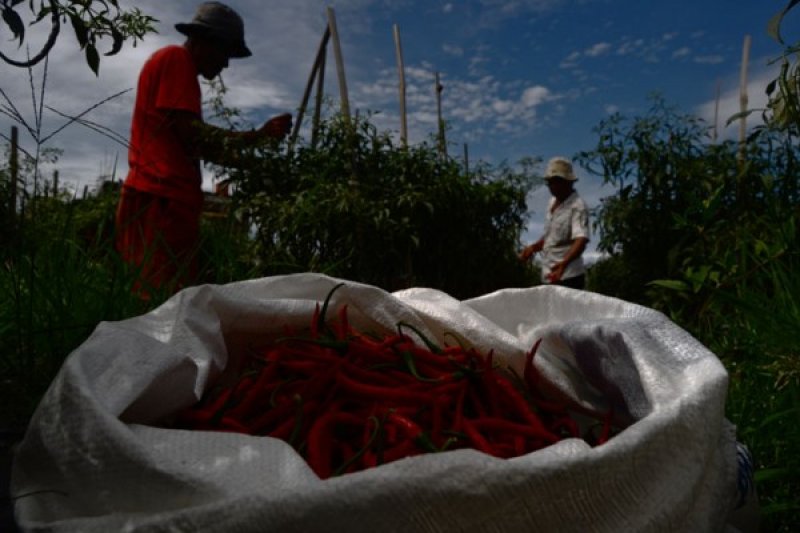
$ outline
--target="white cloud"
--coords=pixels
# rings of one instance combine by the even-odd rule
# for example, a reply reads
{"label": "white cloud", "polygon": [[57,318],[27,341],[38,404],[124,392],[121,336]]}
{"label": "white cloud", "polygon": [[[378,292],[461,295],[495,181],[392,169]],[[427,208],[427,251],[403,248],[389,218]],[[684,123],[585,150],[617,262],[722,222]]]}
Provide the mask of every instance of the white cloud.
{"label": "white cloud", "polygon": [[460,57],[464,55],[464,51],[462,47],[446,43],[442,45],[443,51],[447,54],[451,56]]}
{"label": "white cloud", "polygon": [[513,102],[506,100],[496,100],[491,103],[492,110],[500,114],[504,114],[509,112],[513,107]]}
{"label": "white cloud", "polygon": [[559,68],[564,69],[568,69],[576,67],[580,58],[582,54],[577,51],[573,51],[575,52],[570,53],[567,57],[563,59],[559,65]]}
{"label": "white cloud", "polygon": [[601,42],[595,44],[589,48],[585,51],[585,55],[591,57],[595,57],[606,54],[611,49],[612,45],[606,42]]}
{"label": "white cloud", "polygon": [[533,86],[524,90],[521,97],[522,104],[526,107],[535,107],[553,98],[552,97],[550,90],[542,86]]}
{"label": "white cloud", "polygon": [[616,54],[624,56],[634,54],[638,50],[644,45],[644,39],[636,39],[634,40],[626,39],[617,47]]}
{"label": "white cloud", "polygon": [[700,64],[719,64],[724,62],[724,57],[720,55],[704,55],[702,56],[696,56],[693,61]]}
{"label": "white cloud", "polygon": [[675,59],[688,56],[691,52],[691,49],[688,47],[681,47],[673,52],[672,54],[672,58]]}
{"label": "white cloud", "polygon": [[443,5],[442,10],[443,13],[450,13],[453,11],[454,7],[452,3],[447,3]]}

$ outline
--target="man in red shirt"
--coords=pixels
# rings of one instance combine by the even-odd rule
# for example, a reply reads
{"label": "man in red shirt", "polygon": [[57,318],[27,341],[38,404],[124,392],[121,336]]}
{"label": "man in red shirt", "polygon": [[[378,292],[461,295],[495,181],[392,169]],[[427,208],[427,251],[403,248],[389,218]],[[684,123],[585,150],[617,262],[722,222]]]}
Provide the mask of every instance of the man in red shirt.
{"label": "man in red shirt", "polygon": [[226,144],[253,144],[265,138],[280,139],[289,132],[292,122],[290,113],[272,118],[257,130],[246,132],[230,131],[204,123],[201,108],[201,92],[198,75],[211,81],[227,66],[229,59],[247,57],[252,54],[245,43],[243,21],[233,9],[218,2],[205,2],[199,6],[192,22],[176,24],[176,29],[188,37],[183,45],[169,45],[155,52],[145,64],[140,73],[132,122],[129,152],[129,172],[124,182],[116,216],[117,231],[116,246],[124,260],[140,269],[137,290],[142,297],[149,298],[150,290],[167,286],[177,288],[191,281],[196,274],[196,254],[199,242],[199,224],[203,202],[201,160],[222,164],[236,159],[226,148]]}

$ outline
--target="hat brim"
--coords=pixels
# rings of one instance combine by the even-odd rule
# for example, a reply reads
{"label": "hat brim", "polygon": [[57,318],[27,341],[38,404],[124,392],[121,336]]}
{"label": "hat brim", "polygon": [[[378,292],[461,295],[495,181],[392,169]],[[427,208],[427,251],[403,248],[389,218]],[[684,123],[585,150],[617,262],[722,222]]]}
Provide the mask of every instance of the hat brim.
{"label": "hat brim", "polygon": [[217,34],[214,29],[204,25],[195,23],[176,23],[175,27],[177,31],[186,36],[199,36],[217,40],[227,47],[227,55],[231,58],[244,58],[252,56],[252,53],[244,42],[233,42]]}

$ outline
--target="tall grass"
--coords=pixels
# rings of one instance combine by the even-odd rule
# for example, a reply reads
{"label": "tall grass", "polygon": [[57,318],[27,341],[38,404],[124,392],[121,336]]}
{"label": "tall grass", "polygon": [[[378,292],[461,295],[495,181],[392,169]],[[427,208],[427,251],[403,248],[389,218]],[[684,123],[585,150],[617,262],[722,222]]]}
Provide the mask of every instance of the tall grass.
{"label": "tall grass", "polygon": [[[113,218],[117,195],[111,190],[87,199],[66,201],[52,198],[33,198],[36,209],[26,209],[26,214],[17,222],[15,240],[1,253],[0,294],[7,295],[0,299],[0,427],[17,427],[24,426],[50,382],[68,355],[84,341],[101,321],[120,320],[146,312],[163,302],[171,294],[166,290],[152,293],[150,300],[144,301],[131,290],[138,276],[137,269],[123,262],[114,249]],[[204,282],[221,283],[249,277],[252,273],[238,226],[225,216],[214,220],[204,220],[201,229],[200,263]]]}
{"label": "tall grass", "polygon": [[792,262],[773,261],[761,276],[766,283],[757,289],[745,287],[735,299],[741,317],[731,329],[732,335],[722,338],[709,330],[706,334],[711,349],[717,349],[732,375],[727,405],[728,417],[737,424],[739,437],[752,451],[757,469],[755,477],[762,513],[762,532],[792,532],[800,522],[800,406],[800,280],[794,274],[797,266]]}
{"label": "tall grass", "polygon": [[1,387],[0,418],[5,424],[19,425],[24,423],[67,355],[85,340],[100,321],[119,319],[144,310],[146,304],[129,293],[133,274],[117,257],[104,228],[99,227],[96,235],[81,234],[79,204],[72,202],[59,206],[42,204],[35,210],[36,216],[26,216],[17,221],[16,242],[2,254],[3,267],[0,271],[0,292],[9,296],[0,300],[0,370],[3,382]]}

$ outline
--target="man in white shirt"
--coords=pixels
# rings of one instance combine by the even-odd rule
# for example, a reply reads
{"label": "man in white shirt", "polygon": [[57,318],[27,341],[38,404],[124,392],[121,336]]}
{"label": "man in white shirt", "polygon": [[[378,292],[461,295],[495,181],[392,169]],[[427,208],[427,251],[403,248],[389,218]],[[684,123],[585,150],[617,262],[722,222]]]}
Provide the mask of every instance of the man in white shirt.
{"label": "man in white shirt", "polygon": [[588,211],[587,207],[574,188],[574,184],[577,180],[570,161],[560,156],[549,160],[544,178],[552,196],[548,205],[543,236],[531,245],[525,247],[519,254],[520,260],[527,261],[537,252],[541,252],[540,256],[542,272],[542,282],[580,289],[585,288],[585,274],[586,270],[582,257],[584,251],[589,240]]}

